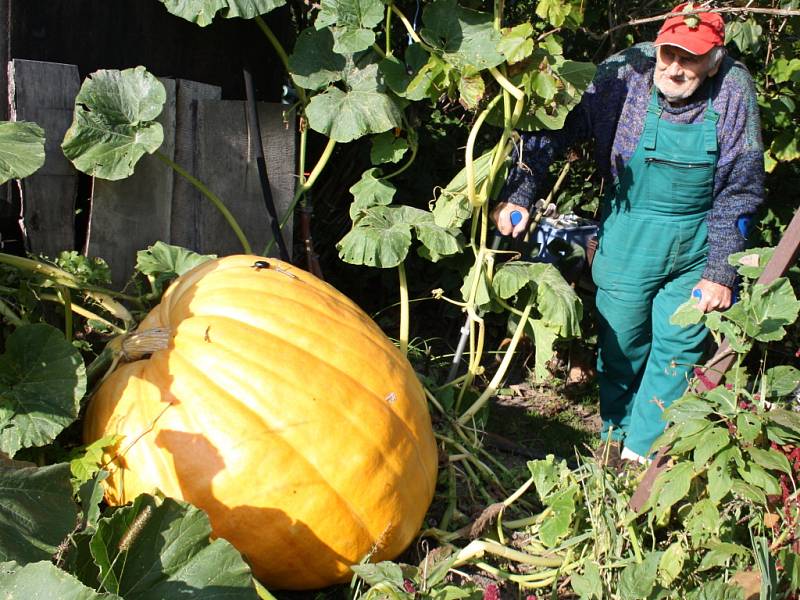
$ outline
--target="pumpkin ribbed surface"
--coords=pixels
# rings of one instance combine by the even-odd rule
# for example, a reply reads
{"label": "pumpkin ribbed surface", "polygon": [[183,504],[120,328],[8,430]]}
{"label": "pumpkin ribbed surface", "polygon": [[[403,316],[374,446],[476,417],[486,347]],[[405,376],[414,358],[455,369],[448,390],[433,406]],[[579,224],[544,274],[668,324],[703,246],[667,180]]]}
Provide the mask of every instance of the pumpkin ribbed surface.
{"label": "pumpkin ribbed surface", "polygon": [[259,257],[241,255],[206,262],[175,281],[139,328],[167,327],[172,331],[168,347],[146,358],[120,367],[106,380],[91,401],[84,424],[87,442],[112,434],[122,434],[106,485],[106,497],[111,504],[127,503],[141,493],[159,490],[165,495],[189,501],[207,511],[215,534],[230,541],[250,562],[257,577],[270,587],[285,589],[314,589],[349,579],[349,567],[374,550],[372,561],[392,559],[405,549],[419,529],[435,490],[437,453],[424,393],[407,360],[364,312],[335,289],[309,274],[272,258],[268,269],[253,267]]}

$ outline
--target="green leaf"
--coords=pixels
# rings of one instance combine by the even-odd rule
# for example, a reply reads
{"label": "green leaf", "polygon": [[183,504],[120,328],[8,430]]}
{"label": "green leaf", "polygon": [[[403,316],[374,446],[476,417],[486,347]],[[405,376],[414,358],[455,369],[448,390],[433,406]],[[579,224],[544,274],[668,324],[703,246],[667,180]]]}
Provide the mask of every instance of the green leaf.
{"label": "green leaf", "polygon": [[103,461],[104,449],[115,445],[125,436],[115,435],[111,435],[102,438],[82,448],[78,451],[71,454],[76,457],[69,461],[72,476],[78,484],[82,484],[88,481],[101,469],[101,465]]}
{"label": "green leaf", "polygon": [[551,512],[550,516],[544,521],[540,528],[539,533],[542,544],[549,548],[555,547],[560,539],[564,538],[571,530],[572,517],[576,509],[576,501],[575,497],[579,490],[578,485],[572,485],[567,489],[548,498],[546,503]]}
{"label": "green leaf", "polygon": [[68,465],[61,464],[37,468],[0,468],[0,562],[13,560],[21,564],[42,560],[49,560],[58,546],[75,527],[78,513],[78,508],[72,499],[73,494]]}
{"label": "green leaf", "polygon": [[536,381],[545,381],[549,376],[548,364],[555,355],[554,344],[558,336],[557,331],[551,326],[542,320],[529,318],[528,324],[533,333],[535,348],[535,375]]}
{"label": "green leaf", "polygon": [[315,28],[321,30],[334,25],[333,32],[334,42],[333,51],[340,54],[355,53],[369,48],[375,41],[375,34],[371,29],[383,20],[384,12],[384,6],[381,0],[321,0],[320,5],[321,9],[315,22]]}
{"label": "green leaf", "polygon": [[440,52],[443,59],[462,71],[470,69],[478,71],[499,65],[505,60],[497,49],[500,42],[500,34],[494,29],[491,15],[461,7],[453,0],[435,0],[424,9],[422,18],[424,26],[419,34],[425,42]]}
{"label": "green leaf", "polygon": [[791,394],[800,384],[800,370],[790,365],[781,365],[768,369],[765,374],[766,382],[765,384],[768,398],[782,397]]}
{"label": "green leaf", "polygon": [[578,574],[571,575],[570,581],[573,591],[583,600],[602,600],[603,594],[603,585],[599,569],[595,563],[587,561],[584,566],[584,570],[582,575]]}
{"label": "green leaf", "polygon": [[690,488],[691,482],[695,475],[694,469],[692,464],[687,462],[680,462],[673,467],[659,476],[660,484],[654,508],[656,520],[668,514],[672,506],[687,497]]}
{"label": "green leaf", "polygon": [[[466,184],[466,169],[464,168],[455,176],[441,192],[435,203],[433,211],[435,222],[440,226],[448,228],[459,227],[471,217],[473,212],[467,195]],[[473,166],[475,174],[475,184],[476,188],[480,187],[488,175],[493,153],[490,151],[473,160]]]}
{"label": "green leaf", "polygon": [[65,340],[63,334],[52,326],[40,323],[19,327],[6,339],[6,352],[0,358],[0,450],[12,457],[19,449],[48,444],[67,426],[77,419],[81,399],[86,391],[86,370],[80,354],[74,346]]}
{"label": "green leaf", "polygon": [[706,541],[717,536],[720,528],[720,516],[719,511],[714,500],[708,498],[704,498],[694,503],[684,523],[685,528],[691,539],[693,546],[697,547]]}
{"label": "green leaf", "polygon": [[755,463],[765,469],[775,471],[780,471],[792,476],[792,471],[788,459],[782,452],[770,449],[763,449],[751,446],[745,449]]}
{"label": "green leaf", "polygon": [[580,322],[582,318],[582,303],[575,291],[567,282],[555,266],[545,263],[536,263],[531,267],[534,273],[537,292],[537,307],[547,325],[552,328],[562,337],[576,337],[580,335]]}
{"label": "green leaf", "polygon": [[363,173],[361,179],[349,189],[350,193],[355,197],[349,211],[351,219],[355,222],[366,210],[373,206],[385,206],[391,204],[397,187],[387,181],[379,178],[382,172],[378,169],[369,169]]}
{"label": "green leaf", "polygon": [[364,211],[364,215],[342,239],[337,245],[340,258],[349,263],[384,268],[397,267],[405,258],[412,240],[411,225],[403,221],[403,213],[399,207],[374,206]]}
{"label": "green leaf", "polygon": [[659,565],[661,560],[662,552],[648,552],[643,562],[639,563],[633,563],[624,568],[619,579],[619,596],[627,600],[649,599],[656,586]]}
{"label": "green leaf", "polygon": [[180,17],[203,27],[210,25],[217,14],[224,18],[240,17],[246,19],[250,19],[269,12],[276,8],[285,4],[284,0],[160,0],[171,14]]}
{"label": "green leaf", "polygon": [[148,277],[153,283],[156,292],[160,294],[166,284],[170,281],[182,275],[201,264],[217,257],[213,255],[202,255],[179,246],[170,245],[159,241],[146,249],[137,252],[136,270]]}
{"label": "green leaf", "polygon": [[698,568],[701,572],[712,568],[725,566],[730,559],[736,556],[747,559],[750,555],[750,551],[746,548],[737,544],[726,542],[716,542],[708,545],[709,552],[705,554]]}
{"label": "green leaf", "polygon": [[785,162],[796,160],[800,157],[800,145],[796,136],[790,131],[785,131],[778,134],[773,140],[770,146],[770,151],[773,156],[780,161]]}
{"label": "green leaf", "polygon": [[143,67],[139,67],[123,70],[99,70],[92,74],[84,81],[76,98],[73,123],[66,132],[62,146],[65,155],[78,170],[102,179],[115,180],[123,179],[133,174],[135,165],[144,154],[155,152],[163,143],[163,132],[161,124],[154,121],[160,114],[166,99],[165,87]]}
{"label": "green leaf", "polygon": [[772,408],[765,416],[768,422],[773,423],[796,435],[800,435],[800,414],[796,412],[787,410],[780,408]]}
{"label": "green leaf", "polygon": [[485,84],[480,74],[462,76],[459,80],[458,84],[459,96],[459,100],[462,106],[469,110],[473,110],[477,108],[485,93]]}
{"label": "green leaf", "polygon": [[[790,282],[784,276],[775,280],[768,285],[756,284],[752,285],[748,306],[741,309],[745,314],[736,313],[736,321],[744,330],[746,334],[760,341],[774,341],[782,339],[786,333],[784,327],[793,324],[797,319],[800,303],[796,298]],[[726,312],[726,316],[743,303],[739,302]]]}
{"label": "green leaf", "polygon": [[738,479],[734,479],[731,486],[730,491],[738,497],[763,506],[767,506],[767,500],[766,495],[763,490],[756,486]]}
{"label": "green leaf", "polygon": [[678,541],[671,544],[663,553],[659,562],[658,569],[659,580],[662,586],[669,587],[679,576],[683,569],[684,563],[687,557],[687,554],[680,541]]}
{"label": "green leaf", "polygon": [[508,64],[511,65],[520,62],[532,54],[534,47],[534,42],[532,38],[533,32],[533,27],[531,23],[527,22],[502,31],[502,37],[496,49],[503,54]]}
{"label": "green leaf", "polygon": [[718,454],[709,467],[707,472],[709,497],[713,503],[718,503],[731,491],[734,479],[731,476],[733,465],[737,458],[741,460],[741,451],[735,447],[729,447]]}
{"label": "green leaf", "polygon": [[[483,306],[488,304],[491,300],[489,286],[483,264],[479,263],[474,263],[471,267],[465,278],[460,290],[462,298],[465,302],[469,300],[471,291],[473,284],[477,285],[474,301],[478,306]],[[477,282],[474,281],[476,276],[479,278]]]}
{"label": "green leaf", "polygon": [[95,474],[93,478],[84,482],[80,487],[78,493],[81,505],[83,516],[81,525],[83,530],[94,531],[101,514],[100,504],[103,499],[104,491],[102,483],[109,475],[108,471],[102,470]]}
{"label": "green leaf", "polygon": [[800,58],[795,58],[789,59],[783,56],[780,56],[773,60],[766,71],[776,84],[785,83],[791,81],[795,78],[800,76]]}
{"label": "green leaf", "polygon": [[377,165],[387,163],[398,163],[406,153],[409,147],[408,141],[404,138],[395,135],[394,132],[389,131],[373,136],[370,157],[372,165]]}
{"label": "green leaf", "polygon": [[569,3],[562,0],[538,0],[536,7],[536,15],[543,19],[547,20],[553,27],[561,27],[570,11],[571,7]]}
{"label": "green leaf", "polygon": [[422,211],[409,207],[402,207],[406,212],[411,211],[419,211],[425,218],[414,222],[414,229],[417,237],[427,250],[427,258],[434,262],[438,261],[441,257],[448,256],[461,252],[462,246],[458,238],[459,230],[448,229],[442,228],[435,224],[432,214],[426,211]]}
{"label": "green leaf", "polygon": [[741,276],[752,279],[756,279],[760,277],[766,265],[773,256],[775,247],[768,247],[766,248],[754,248],[742,252],[731,254],[728,258],[728,263],[735,267]]}
{"label": "green leaf", "polygon": [[312,90],[317,90],[342,79],[347,64],[344,56],[334,53],[333,48],[334,41],[332,33],[329,29],[318,30],[310,26],[300,33],[295,44],[294,51],[289,57],[288,62],[289,70],[295,83],[302,88]]}
{"label": "green leaf", "polygon": [[553,100],[558,90],[558,82],[553,76],[546,72],[538,71],[531,75],[530,84],[530,89],[538,97],[546,102]]}
{"label": "green leaf", "polygon": [[732,42],[736,45],[741,52],[748,54],[757,51],[761,44],[762,28],[753,18],[749,18],[745,21],[732,20],[726,24],[726,33],[725,44]]}
{"label": "green leaf", "polygon": [[723,386],[718,386],[706,393],[706,398],[714,405],[718,412],[726,416],[731,417],[739,413],[737,402],[737,396],[734,390],[730,390]]}
{"label": "green leaf", "polygon": [[596,72],[596,65],[590,62],[581,62],[569,60],[565,60],[562,62],[557,62],[553,65],[553,69],[560,79],[565,82],[574,87],[576,91],[582,91],[588,88],[594,77]]}
{"label": "green leaf", "polygon": [[545,502],[550,494],[561,480],[562,462],[556,463],[553,455],[549,455],[544,459],[532,461],[528,461],[527,466],[531,474],[535,488],[540,499]]}
{"label": "green leaf", "polygon": [[694,450],[694,465],[695,469],[699,470],[703,468],[709,460],[730,443],[730,436],[727,430],[720,427],[712,427],[704,431],[697,446]]}
{"label": "green leaf", "polygon": [[763,423],[760,417],[748,412],[741,412],[736,418],[737,437],[744,443],[751,444],[757,439],[762,432]]}
{"label": "green leaf", "polygon": [[60,569],[48,561],[42,561],[11,570],[0,577],[0,596],[5,600],[56,600],[122,600],[118,595],[106,593],[100,593],[86,586],[73,576]]}
{"label": "green leaf", "polygon": [[394,586],[399,589],[403,589],[404,578],[402,569],[398,564],[387,561],[374,564],[364,564],[354,565],[350,567],[353,572],[366,583],[371,586],[387,583]]}
{"label": "green leaf", "polygon": [[714,411],[710,403],[692,394],[687,394],[670,405],[664,412],[664,418],[673,423],[680,423],[692,419],[697,419],[702,420]]}
{"label": "green leaf", "polygon": [[379,81],[377,64],[372,63],[361,69],[355,69],[349,73],[347,78],[348,92],[332,87],[325,92],[314,96],[306,109],[310,127],[316,131],[330,137],[339,142],[348,142],[371,133],[380,133],[401,125],[402,116],[400,109],[391,97],[384,92],[384,85]]}
{"label": "green leaf", "polygon": [[161,504],[153,496],[141,495],[129,506],[117,509],[110,518],[101,519],[90,543],[92,555],[100,568],[101,578],[106,589],[122,596],[127,600],[149,600],[159,598],[221,598],[256,600],[257,596],[251,580],[252,576],[249,568],[240,555],[228,542],[222,539],[210,540],[211,526],[205,513],[190,504],[167,498]]}
{"label": "green leaf", "polygon": [[428,98],[434,101],[439,97],[442,89],[447,87],[444,82],[451,67],[437,56],[428,54],[420,44],[413,43],[405,51],[405,63],[394,56],[388,56],[380,62],[379,66],[387,84],[394,93],[410,100],[421,100]]}
{"label": "green leaf", "polygon": [[0,184],[4,183],[11,179],[20,179],[35,173],[45,162],[45,132],[38,124],[30,122],[12,122],[2,121],[0,125]]}
{"label": "green leaf", "polygon": [[682,327],[699,323],[703,320],[704,314],[699,308],[697,308],[698,301],[694,299],[689,299],[678,307],[670,318],[670,323],[677,326]]}

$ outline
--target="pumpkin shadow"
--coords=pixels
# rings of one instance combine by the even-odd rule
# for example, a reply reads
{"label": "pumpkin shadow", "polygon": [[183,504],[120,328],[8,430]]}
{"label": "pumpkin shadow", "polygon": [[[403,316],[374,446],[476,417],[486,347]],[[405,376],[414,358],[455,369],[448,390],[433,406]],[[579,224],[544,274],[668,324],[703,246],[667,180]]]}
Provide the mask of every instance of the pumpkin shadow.
{"label": "pumpkin shadow", "polygon": [[[154,441],[158,447],[172,454],[175,471],[184,500],[204,510],[209,516],[215,537],[221,537],[233,544],[251,566],[264,561],[264,552],[267,552],[271,577],[265,577],[265,572],[253,566],[253,574],[269,587],[271,578],[284,581],[287,577],[297,580],[296,572],[308,572],[308,561],[313,559],[322,572],[334,572],[338,563],[350,564],[349,560],[336,552],[316,536],[306,524],[292,519],[282,510],[272,508],[244,505],[229,507],[214,495],[212,483],[216,475],[225,469],[225,460],[216,447],[204,435],[171,430],[161,430]],[[259,533],[269,527],[271,537],[276,530],[282,533],[277,547],[264,548]],[[310,589],[325,587],[329,582],[321,580],[302,581],[298,584]]]}

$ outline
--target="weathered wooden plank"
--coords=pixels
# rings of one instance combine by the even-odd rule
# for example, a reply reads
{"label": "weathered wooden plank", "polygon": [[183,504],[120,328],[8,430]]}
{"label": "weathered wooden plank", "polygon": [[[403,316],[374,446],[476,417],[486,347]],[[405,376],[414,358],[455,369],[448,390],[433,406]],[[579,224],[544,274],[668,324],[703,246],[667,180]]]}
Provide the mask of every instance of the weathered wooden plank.
{"label": "weathered wooden plank", "polygon": [[[199,101],[197,138],[198,156],[198,178],[205,182],[225,203],[246,235],[255,253],[261,253],[271,238],[268,215],[264,202],[252,143],[247,133],[245,103],[240,101]],[[293,127],[288,128],[284,125],[281,104],[259,103],[259,114],[266,164],[277,212],[281,218],[285,215],[294,193],[295,136]],[[242,252],[242,246],[223,217],[210,202],[206,201],[198,206],[197,224],[201,233],[197,243],[197,251],[222,255]],[[291,249],[291,219],[284,230],[284,238]]]}
{"label": "weathered wooden plank", "polygon": [[[192,175],[198,176],[199,155],[197,146],[198,100],[219,100],[221,96],[221,87],[187,80],[177,79],[175,162]],[[194,250],[199,249],[200,231],[198,220],[198,206],[209,201],[197,189],[183,177],[176,174],[173,191],[170,243]]]}
{"label": "weathered wooden plank", "polygon": [[9,64],[9,82],[10,120],[37,122],[46,132],[46,159],[42,168],[34,174],[22,180],[20,186],[22,199],[23,231],[26,238],[26,248],[32,252],[55,256],[59,251],[74,249],[75,242],[74,219],[74,210],[78,179],[78,174],[61,150],[60,145],[64,135],[72,121],[74,101],[80,86],[80,81],[77,66],[16,59]]}
{"label": "weathered wooden plank", "polygon": [[[132,274],[136,259],[136,252],[158,241],[170,242],[170,227],[174,171],[154,155],[145,155],[137,164],[133,175],[121,181],[108,181],[95,178],[93,190],[89,233],[87,243],[87,255],[105,258],[111,268],[113,285],[118,287],[124,284]],[[176,84],[174,79],[159,79],[166,87],[167,99],[158,120],[164,129],[164,142],[157,151],[174,160],[175,139]]]}

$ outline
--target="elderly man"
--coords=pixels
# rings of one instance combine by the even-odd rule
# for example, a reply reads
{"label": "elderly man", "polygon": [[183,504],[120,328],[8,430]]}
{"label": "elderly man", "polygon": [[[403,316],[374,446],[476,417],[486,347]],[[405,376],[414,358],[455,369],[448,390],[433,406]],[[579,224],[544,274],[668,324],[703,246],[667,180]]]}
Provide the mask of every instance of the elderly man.
{"label": "elderly man", "polygon": [[[643,462],[663,429],[662,409],[683,394],[694,365],[701,361],[707,333],[703,325],[680,328],[668,322],[677,307],[693,295],[704,312],[729,308],[737,275],[726,259],[745,245],[742,223],[750,217],[763,198],[763,148],[754,83],[743,65],[724,55],[724,22],[718,13],[685,14],[685,5],[679,5],[662,26],[654,43],[638,44],[604,61],[579,105],[569,115],[562,130],[523,135],[522,147],[493,214],[500,232],[517,236],[527,228],[530,202],[544,194],[541,186],[551,162],[574,144],[588,140],[595,141],[595,159],[610,188],[603,202],[601,231],[591,273],[597,286],[596,304],[599,315],[599,346],[598,367],[603,438],[623,443],[622,457]],[[511,212],[522,212],[522,221],[512,226]]]}

